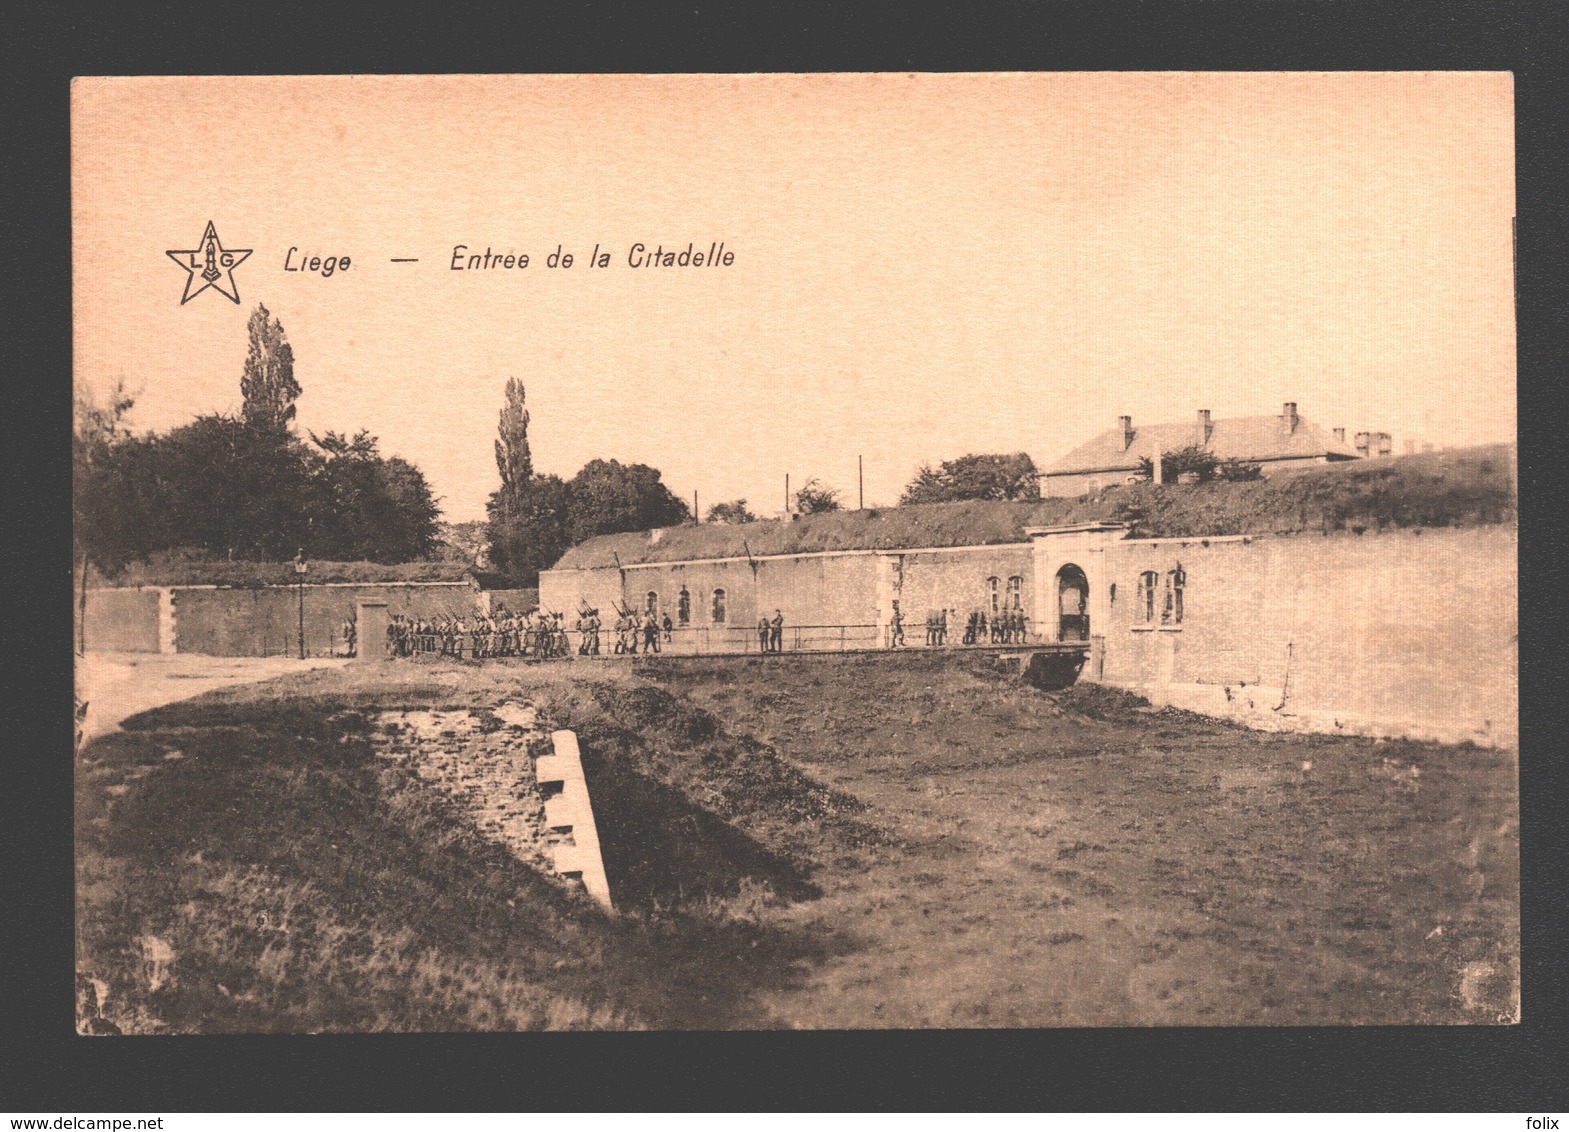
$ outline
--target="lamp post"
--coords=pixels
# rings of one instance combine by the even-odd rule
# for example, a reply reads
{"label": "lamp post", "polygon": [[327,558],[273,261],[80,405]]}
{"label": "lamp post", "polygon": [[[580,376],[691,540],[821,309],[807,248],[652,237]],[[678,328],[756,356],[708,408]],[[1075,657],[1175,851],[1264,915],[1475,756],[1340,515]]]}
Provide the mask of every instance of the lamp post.
{"label": "lamp post", "polygon": [[297,580],[298,602],[298,653],[300,661],[305,659],[303,632],[304,619],[303,614],[303,589],[308,566],[301,547],[297,552],[293,562]]}

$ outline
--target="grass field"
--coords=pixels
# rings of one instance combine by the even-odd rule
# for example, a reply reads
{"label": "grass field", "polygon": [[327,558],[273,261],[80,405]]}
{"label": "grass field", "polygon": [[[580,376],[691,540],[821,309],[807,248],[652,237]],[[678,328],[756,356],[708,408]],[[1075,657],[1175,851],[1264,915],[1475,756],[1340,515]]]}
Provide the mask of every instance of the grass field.
{"label": "grass field", "polygon": [[[1093,685],[1042,694],[970,655],[673,659],[619,666],[375,663],[228,689],[138,715],[85,748],[78,763],[78,971],[83,1030],[133,1032],[1376,1023],[1496,1023],[1517,1017],[1519,905],[1515,757],[1511,752],[1330,737],[1265,735],[1166,710]],[[613,917],[484,840],[428,783],[375,755],[374,712],[415,707],[490,707],[532,701],[550,723],[578,730],[619,915]]]}

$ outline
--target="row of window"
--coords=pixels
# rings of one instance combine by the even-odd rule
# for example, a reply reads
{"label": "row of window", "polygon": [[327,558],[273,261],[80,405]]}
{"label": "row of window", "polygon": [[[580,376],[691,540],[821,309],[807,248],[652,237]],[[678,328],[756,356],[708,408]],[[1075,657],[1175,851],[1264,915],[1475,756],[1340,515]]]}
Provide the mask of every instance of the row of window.
{"label": "row of window", "polygon": [[[726,619],[726,591],[721,587],[712,591],[710,614],[713,623],[724,623]],[[680,625],[687,625],[691,622],[692,608],[691,594],[684,585],[677,596],[677,620]],[[651,590],[646,593],[645,608],[648,613],[657,616],[660,611],[660,601],[658,592]]]}
{"label": "row of window", "polygon": [[994,576],[988,578],[986,582],[990,611],[993,617],[1003,610],[1017,611],[1022,609],[1022,594],[1023,580],[1022,576],[1011,576],[1007,580],[1005,593],[1000,590],[1000,579]]}

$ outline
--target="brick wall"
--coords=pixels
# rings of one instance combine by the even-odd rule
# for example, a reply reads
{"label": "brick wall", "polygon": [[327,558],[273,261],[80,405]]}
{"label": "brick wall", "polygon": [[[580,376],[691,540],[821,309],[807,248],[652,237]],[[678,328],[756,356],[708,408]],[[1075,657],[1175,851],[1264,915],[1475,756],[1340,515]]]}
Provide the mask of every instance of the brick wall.
{"label": "brick wall", "polygon": [[961,629],[970,612],[983,611],[991,618],[989,578],[998,579],[998,606],[1011,608],[1007,587],[1011,577],[1021,578],[1020,603],[1027,616],[1034,616],[1033,554],[1028,546],[1013,547],[980,547],[957,552],[912,552],[904,555],[901,606],[908,631],[913,622],[918,629],[928,613],[944,609],[957,610],[958,625],[950,612],[950,632]]}
{"label": "brick wall", "polygon": [[[1484,742],[1512,742],[1517,732],[1517,534],[1511,526],[1465,529],[1404,530],[1381,534],[1277,537],[1244,540],[1131,540],[1112,543],[1107,552],[1107,583],[1117,586],[1105,619],[1105,681],[1133,687],[1192,686],[1187,700],[1233,704],[1242,685],[1269,690],[1267,709],[1277,717],[1295,717],[1312,730],[1349,730]],[[1160,627],[1161,596],[1157,593],[1155,626],[1146,627],[1138,598],[1139,573],[1152,571],[1163,577],[1179,563],[1185,575],[1183,624]]]}

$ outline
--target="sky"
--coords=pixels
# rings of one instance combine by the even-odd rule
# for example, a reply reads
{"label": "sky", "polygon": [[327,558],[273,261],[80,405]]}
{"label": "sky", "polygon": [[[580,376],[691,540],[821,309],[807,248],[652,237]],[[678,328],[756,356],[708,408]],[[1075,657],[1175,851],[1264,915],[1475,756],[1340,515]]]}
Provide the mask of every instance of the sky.
{"label": "sky", "polygon": [[[1027,451],[1042,467],[1128,414],[1136,424],[1273,413],[1290,400],[1310,422],[1445,447],[1514,439],[1513,88],[1508,73],[1363,73],[82,78],[72,88],[74,369],[77,386],[103,391],[121,378],[138,394],[132,425],[161,432],[207,412],[238,411],[248,315],[261,302],[280,319],[296,353],[299,431],[366,430],[426,472],[449,520],[478,519],[499,481],[492,446],[508,377],[525,383],[535,470],[569,477],[593,457],[652,464],[688,503],[745,498],[760,515],[781,510],[785,488],[817,476],[854,507],[861,456],[866,506],[892,505],[919,466],[974,452]],[[252,251],[232,272],[238,304],[211,287],[182,304],[188,273],[164,253],[195,248],[210,220],[224,248]],[[703,251],[722,240],[734,263],[712,268],[631,268],[633,244]],[[531,257],[525,270],[452,271],[455,246]],[[306,256],[347,256],[347,272],[285,271]],[[571,268],[546,266],[556,248],[575,257]],[[588,266],[596,243],[611,265]]]}

